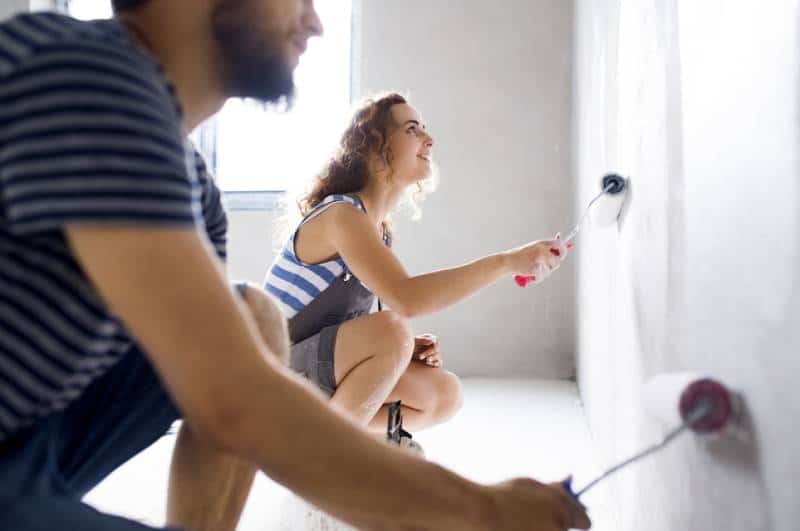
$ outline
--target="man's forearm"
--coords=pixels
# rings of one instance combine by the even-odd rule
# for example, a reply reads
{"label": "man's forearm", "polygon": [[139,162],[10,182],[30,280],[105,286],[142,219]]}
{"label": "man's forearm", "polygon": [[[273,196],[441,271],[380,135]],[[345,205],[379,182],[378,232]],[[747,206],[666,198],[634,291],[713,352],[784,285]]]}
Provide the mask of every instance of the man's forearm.
{"label": "man's forearm", "polygon": [[[68,231],[69,240],[81,264],[110,307],[144,348],[196,435],[257,465],[276,480],[347,521],[399,521],[400,527],[443,529],[486,529],[470,523],[481,521],[490,509],[489,491],[438,467],[377,441],[359,427],[333,411],[321,397],[278,364],[258,334],[254,321],[228,286],[221,267],[202,238],[193,230],[98,228],[81,226]],[[157,305],[152,294],[158,294]]]}

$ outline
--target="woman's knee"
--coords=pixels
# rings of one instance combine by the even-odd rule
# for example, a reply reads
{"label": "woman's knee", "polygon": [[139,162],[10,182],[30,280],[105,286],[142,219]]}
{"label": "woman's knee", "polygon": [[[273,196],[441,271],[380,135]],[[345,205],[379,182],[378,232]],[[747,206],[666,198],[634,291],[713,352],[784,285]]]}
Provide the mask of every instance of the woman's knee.
{"label": "woman's knee", "polygon": [[243,298],[256,324],[262,339],[273,355],[284,365],[288,365],[289,357],[289,342],[287,322],[275,299],[265,291],[252,284],[247,284],[244,293]]}
{"label": "woman's knee", "polygon": [[409,321],[394,312],[388,311],[385,311],[373,314],[378,321],[380,344],[378,355],[391,360],[398,369],[403,370],[407,367],[410,361],[414,343],[414,339],[412,330]]}
{"label": "woman's knee", "polygon": [[453,417],[459,411],[463,405],[463,389],[460,379],[454,374],[448,371],[438,369],[441,373],[436,384],[436,391],[437,401],[435,415],[439,420],[446,420]]}

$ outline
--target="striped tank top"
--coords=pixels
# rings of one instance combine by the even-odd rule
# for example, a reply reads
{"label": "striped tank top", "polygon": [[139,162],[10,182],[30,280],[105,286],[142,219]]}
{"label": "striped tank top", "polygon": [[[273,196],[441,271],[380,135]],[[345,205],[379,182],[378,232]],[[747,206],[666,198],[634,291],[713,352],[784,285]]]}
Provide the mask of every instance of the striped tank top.
{"label": "striped tank top", "polygon": [[[309,264],[300,260],[295,253],[295,240],[299,229],[303,224],[317,216],[335,204],[342,203],[352,204],[366,214],[366,210],[360,198],[354,195],[332,195],[325,198],[303,218],[274,261],[267,274],[263,288],[276,297],[285,317],[289,320],[302,310],[324,291],[333,284],[338,277],[349,274],[348,268],[341,257],[318,264]],[[384,234],[384,242],[389,245],[387,236]]]}

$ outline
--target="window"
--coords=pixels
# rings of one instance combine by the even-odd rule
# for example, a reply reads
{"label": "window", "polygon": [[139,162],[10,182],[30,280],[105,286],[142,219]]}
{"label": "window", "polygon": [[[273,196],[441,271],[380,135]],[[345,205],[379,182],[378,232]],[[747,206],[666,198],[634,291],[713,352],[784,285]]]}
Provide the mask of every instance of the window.
{"label": "window", "polygon": [[[325,37],[312,39],[295,72],[296,96],[291,112],[283,113],[268,109],[256,103],[233,99],[228,101],[217,115],[195,131],[192,136],[201,148],[221,188],[227,192],[262,191],[285,191],[293,181],[307,180],[317,172],[334,148],[350,114],[351,74],[352,2],[344,0],[316,0],[315,6],[325,28]],[[82,19],[105,18],[111,16],[110,2],[106,0],[68,0],[69,14]]]}
{"label": "window", "polygon": [[85,20],[103,18],[110,18],[112,15],[111,5],[109,0],[67,0],[66,4],[69,12],[73,17]]}

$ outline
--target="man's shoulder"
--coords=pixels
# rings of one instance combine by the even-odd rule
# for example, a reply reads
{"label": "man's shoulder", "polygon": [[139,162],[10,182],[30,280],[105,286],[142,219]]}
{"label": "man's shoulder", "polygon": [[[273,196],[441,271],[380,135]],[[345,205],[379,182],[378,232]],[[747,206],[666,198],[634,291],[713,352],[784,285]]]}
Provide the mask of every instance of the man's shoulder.
{"label": "man's shoulder", "polygon": [[122,27],[115,19],[106,19],[85,21],[54,12],[38,12],[34,13],[20,13],[0,23],[0,30],[7,38],[0,40],[0,46],[16,51],[23,57],[25,51],[34,51],[56,45],[87,44],[104,44],[112,47],[121,45],[124,41]]}
{"label": "man's shoulder", "polygon": [[[132,41],[127,32],[116,20],[82,21],[54,13],[18,14],[0,25],[0,101],[4,104],[0,114],[19,126],[23,120],[37,120],[48,114],[59,114],[63,121],[77,117],[82,120],[102,121],[117,128],[144,129],[144,134],[169,131],[171,141],[180,141],[180,107],[174,91],[158,63]],[[111,114],[118,118],[112,122],[107,119]]]}
{"label": "man's shoulder", "polygon": [[120,24],[114,20],[104,20],[84,21],[52,12],[18,14],[0,24],[0,71],[0,75],[10,73],[22,66],[40,61],[50,63],[61,61],[74,63],[95,58],[139,68],[152,69],[149,60],[133,46]]}

